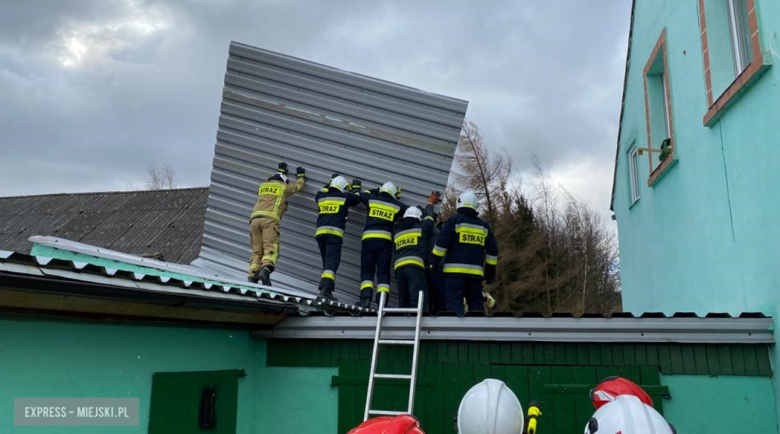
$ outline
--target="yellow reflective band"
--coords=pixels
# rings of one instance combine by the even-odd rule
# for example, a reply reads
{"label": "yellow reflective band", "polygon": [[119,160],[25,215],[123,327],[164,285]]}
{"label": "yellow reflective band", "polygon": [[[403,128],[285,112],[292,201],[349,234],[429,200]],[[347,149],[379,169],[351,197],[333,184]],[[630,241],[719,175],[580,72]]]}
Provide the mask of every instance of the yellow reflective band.
{"label": "yellow reflective band", "polygon": [[[388,207],[383,207],[380,205],[371,205],[369,211],[369,217],[376,218],[388,221],[393,221],[397,212],[396,210]],[[381,209],[383,208],[390,208],[388,209]]]}
{"label": "yellow reflective band", "polygon": [[251,218],[260,217],[268,217],[273,219],[277,221],[279,221],[279,216],[270,211],[258,210],[260,211],[256,211],[251,214]]}
{"label": "yellow reflective band", "polygon": [[319,207],[319,214],[335,214],[339,212],[342,204],[336,201],[323,201],[318,203]]}
{"label": "yellow reflective band", "polygon": [[370,239],[384,239],[390,241],[392,241],[392,235],[388,233],[364,233],[362,237],[363,240]]}
{"label": "yellow reflective band", "polygon": [[339,231],[331,229],[320,229],[315,232],[315,236],[328,235],[333,235],[344,238],[343,237],[343,233]]}
{"label": "yellow reflective band", "polygon": [[361,290],[366,289],[368,288],[373,289],[373,282],[365,282],[367,283],[363,283],[360,287]]}
{"label": "yellow reflective band", "polygon": [[418,245],[420,234],[418,233],[412,233],[395,238],[395,243],[396,249],[400,249],[404,247],[413,246]]}
{"label": "yellow reflective band", "polygon": [[484,276],[484,271],[480,269],[476,269],[456,267],[451,267],[445,265],[443,269],[444,273],[453,273],[466,274],[480,276]]}
{"label": "yellow reflective band", "polygon": [[388,292],[389,294],[390,289],[389,285],[388,285],[381,284],[377,286],[377,292]]}
{"label": "yellow reflective band", "polygon": [[423,268],[425,268],[425,263],[417,259],[408,259],[406,260],[402,260],[398,262],[396,262],[395,267],[395,269],[408,265],[417,265]]}
{"label": "yellow reflective band", "polygon": [[335,280],[335,277],[333,273],[329,272],[323,272],[321,277],[324,278],[328,279]]}
{"label": "yellow reflective band", "polygon": [[431,216],[427,216],[422,220],[429,220],[433,221],[435,219]]}
{"label": "yellow reflective band", "polygon": [[445,256],[447,250],[438,246],[435,246],[432,252],[435,256],[441,257]]}
{"label": "yellow reflective band", "polygon": [[479,227],[465,226],[462,225],[455,228],[456,233],[468,233],[478,235],[487,236],[488,232],[486,228]]}
{"label": "yellow reflective band", "polygon": [[270,184],[272,183],[265,183],[260,185],[258,191],[258,195],[262,196],[263,195],[271,195],[278,196],[282,194],[283,190],[283,186],[279,185],[275,185],[276,183]]}
{"label": "yellow reflective band", "polygon": [[486,263],[490,265],[497,265],[497,257],[493,257],[489,256],[486,259]]}

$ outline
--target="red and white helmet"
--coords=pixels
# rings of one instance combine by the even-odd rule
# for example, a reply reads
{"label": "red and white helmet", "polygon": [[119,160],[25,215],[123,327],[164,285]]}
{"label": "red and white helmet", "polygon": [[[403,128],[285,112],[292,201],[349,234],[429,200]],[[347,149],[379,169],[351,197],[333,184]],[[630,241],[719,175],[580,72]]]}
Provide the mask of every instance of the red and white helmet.
{"label": "red and white helmet", "polygon": [[674,427],[665,420],[654,408],[643,403],[639,398],[629,395],[620,395],[613,400],[605,404],[595,412],[585,428],[584,434],[676,434]]}
{"label": "red and white helmet", "polygon": [[590,396],[596,409],[598,409],[607,403],[612,401],[619,396],[624,395],[634,396],[640,399],[643,403],[652,407],[654,405],[650,396],[639,386],[633,382],[624,378],[618,377],[607,377],[600,382],[596,387],[590,391]]}

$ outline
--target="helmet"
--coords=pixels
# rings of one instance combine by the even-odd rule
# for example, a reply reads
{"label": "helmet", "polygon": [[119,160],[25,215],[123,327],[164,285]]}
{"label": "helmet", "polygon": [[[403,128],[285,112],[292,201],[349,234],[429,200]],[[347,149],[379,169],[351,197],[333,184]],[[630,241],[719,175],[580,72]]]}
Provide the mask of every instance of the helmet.
{"label": "helmet", "polygon": [[396,186],[391,182],[387,182],[381,186],[379,190],[381,192],[385,192],[389,194],[394,197],[396,197],[398,190]]}
{"label": "helmet", "polygon": [[338,177],[333,178],[330,184],[330,187],[335,188],[337,188],[339,191],[344,192],[347,187],[349,183],[348,182],[345,178],[341,176],[336,176]]}
{"label": "helmet", "polygon": [[640,399],[643,403],[653,407],[653,402],[651,398],[641,387],[627,379],[619,377],[607,377],[600,382],[594,389],[590,391],[590,396],[596,409],[600,408],[605,404],[612,401],[617,397],[621,395],[628,395],[635,396]]}
{"label": "helmet", "polygon": [[457,417],[457,431],[462,434],[521,434],[524,429],[524,417],[522,407],[517,397],[502,381],[494,379],[486,379],[472,387],[464,396],[459,407]]}
{"label": "helmet", "polygon": [[622,432],[636,434],[675,434],[676,432],[673,426],[666,421],[654,408],[645,404],[637,397],[630,395],[621,395],[604,405],[595,412],[585,428],[584,434],[613,434]]}
{"label": "helmet", "polygon": [[415,206],[410,206],[405,212],[403,216],[403,218],[415,218],[418,220],[422,220],[422,216],[423,214],[421,210],[417,207]]}
{"label": "helmet", "polygon": [[376,417],[364,422],[357,427],[349,431],[347,434],[424,434],[420,427],[419,423],[416,418],[410,415],[401,415],[394,417]]}
{"label": "helmet", "polygon": [[469,190],[462,193],[459,197],[457,201],[457,209],[464,208],[469,208],[475,211],[478,211],[478,200],[474,192]]}

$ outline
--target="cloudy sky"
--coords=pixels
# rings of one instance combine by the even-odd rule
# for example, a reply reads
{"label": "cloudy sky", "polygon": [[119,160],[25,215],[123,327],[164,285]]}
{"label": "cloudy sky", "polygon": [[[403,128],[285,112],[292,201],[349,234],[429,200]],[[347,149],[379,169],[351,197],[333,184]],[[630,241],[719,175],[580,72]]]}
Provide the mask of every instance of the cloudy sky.
{"label": "cloudy sky", "polygon": [[470,101],[468,117],[479,125],[491,147],[508,149],[520,174],[532,170],[531,156],[536,153],[558,184],[608,216],[611,184],[630,10],[630,0],[505,0],[501,1],[403,0],[170,0],[1,0],[0,13],[0,196],[48,193],[125,190],[144,183],[146,165],[157,162],[172,165],[179,187],[208,185],[229,41],[233,40]]}

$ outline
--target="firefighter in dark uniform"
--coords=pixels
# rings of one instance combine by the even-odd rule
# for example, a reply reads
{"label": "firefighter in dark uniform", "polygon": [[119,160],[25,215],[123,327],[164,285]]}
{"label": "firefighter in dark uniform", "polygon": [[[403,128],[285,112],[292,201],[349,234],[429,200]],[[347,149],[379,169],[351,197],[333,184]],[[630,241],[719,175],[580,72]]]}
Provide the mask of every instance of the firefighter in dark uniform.
{"label": "firefighter in dark uniform", "polygon": [[325,185],[315,196],[318,207],[317,225],[315,235],[321,255],[323,264],[323,269],[319,286],[319,296],[326,299],[336,300],[334,294],[336,273],[340,262],[344,235],[349,207],[359,205],[361,201],[360,192],[360,180],[354,180],[351,186],[344,177],[334,174],[330,183]]}
{"label": "firefighter in dark uniform", "polygon": [[391,182],[387,182],[378,189],[368,190],[361,194],[362,203],[367,207],[368,211],[362,237],[360,298],[356,305],[360,307],[370,307],[374,292],[374,278],[376,274],[378,292],[389,292],[391,280],[391,269],[393,242],[393,231],[395,223],[403,216],[407,208],[400,200],[400,190]]}
{"label": "firefighter in dark uniform", "polygon": [[465,296],[469,312],[484,312],[482,286],[483,279],[489,285],[495,280],[498,255],[498,246],[493,232],[488,223],[478,217],[478,204],[476,196],[472,191],[465,191],[457,200],[457,213],[444,223],[434,247],[433,254],[437,267],[443,262],[443,272],[445,277],[446,305],[447,310],[452,311],[461,316],[465,314],[463,300]]}
{"label": "firefighter in dark uniform", "polygon": [[419,207],[409,207],[404,214],[402,219],[396,226],[394,237],[394,251],[395,257],[394,270],[398,288],[399,300],[399,307],[403,308],[416,307],[418,303],[420,291],[423,293],[423,310],[428,312],[428,287],[426,279],[426,270],[428,263],[428,240],[434,227],[433,206],[440,197],[440,192],[433,192],[429,197],[424,213]]}

